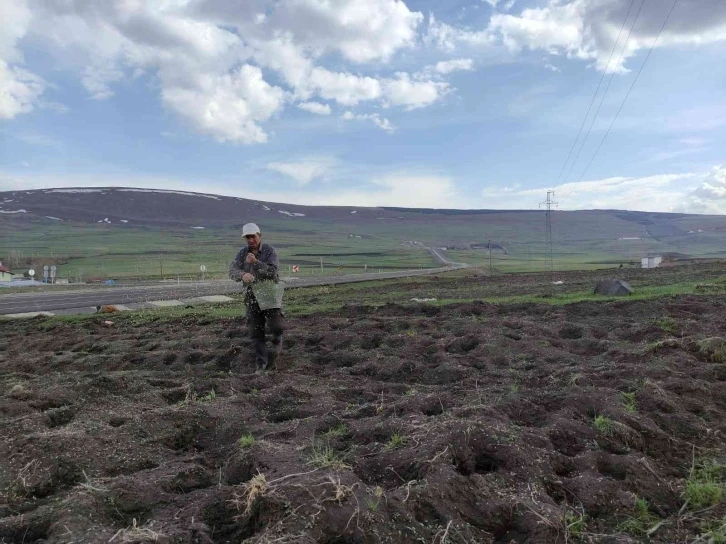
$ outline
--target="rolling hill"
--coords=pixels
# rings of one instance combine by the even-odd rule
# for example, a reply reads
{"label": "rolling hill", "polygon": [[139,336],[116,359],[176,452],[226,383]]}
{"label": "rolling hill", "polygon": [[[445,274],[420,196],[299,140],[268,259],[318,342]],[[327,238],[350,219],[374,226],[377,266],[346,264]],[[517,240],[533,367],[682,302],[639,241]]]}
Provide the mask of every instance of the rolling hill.
{"label": "rolling hill", "polygon": [[[319,268],[321,259],[326,267],[343,267],[343,272],[365,268],[415,268],[434,265],[426,247],[447,247],[452,259],[475,264],[488,261],[484,248],[490,239],[495,247],[495,267],[500,270],[537,270],[543,267],[545,219],[543,212],[527,210],[466,210],[301,206],[208,194],[135,188],[107,188],[99,187],[0,192],[0,256],[6,264],[20,269],[45,262],[56,262],[70,278],[82,268],[87,276],[143,276],[194,275],[204,263],[212,275],[222,275],[240,242],[239,227],[250,220],[261,224],[266,240],[279,247],[283,265],[297,264],[310,274]],[[610,266],[623,261],[637,262],[642,255],[668,253],[697,258],[726,257],[726,217],[608,210],[556,211],[553,218],[555,265],[561,268]]]}

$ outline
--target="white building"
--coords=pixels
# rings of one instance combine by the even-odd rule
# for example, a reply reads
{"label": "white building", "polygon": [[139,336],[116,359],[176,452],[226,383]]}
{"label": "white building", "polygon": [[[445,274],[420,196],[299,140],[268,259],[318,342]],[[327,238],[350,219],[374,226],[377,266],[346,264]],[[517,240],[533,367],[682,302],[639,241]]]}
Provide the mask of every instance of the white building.
{"label": "white building", "polygon": [[659,267],[662,262],[662,257],[657,256],[655,257],[646,257],[641,259],[642,268],[645,269],[655,268]]}
{"label": "white building", "polygon": [[14,277],[15,275],[10,272],[10,269],[2,265],[2,262],[0,262],[0,281],[11,281]]}

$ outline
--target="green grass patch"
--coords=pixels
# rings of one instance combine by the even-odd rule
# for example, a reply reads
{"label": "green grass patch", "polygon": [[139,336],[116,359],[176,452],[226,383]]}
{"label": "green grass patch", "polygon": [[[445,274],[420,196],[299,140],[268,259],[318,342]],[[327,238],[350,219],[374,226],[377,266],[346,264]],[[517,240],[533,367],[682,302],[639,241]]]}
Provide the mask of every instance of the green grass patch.
{"label": "green grass patch", "polygon": [[330,468],[338,470],[347,469],[351,467],[345,462],[345,456],[334,449],[329,442],[314,438],[309,458],[309,463],[319,468]]}
{"label": "green grass patch", "polygon": [[677,325],[674,319],[668,316],[664,316],[655,320],[654,324],[659,328],[665,332],[672,335],[677,332]]}
{"label": "green grass patch", "polygon": [[572,538],[579,538],[582,534],[584,532],[586,523],[584,513],[568,509],[565,514],[566,534]]}
{"label": "green grass patch", "polygon": [[719,520],[708,520],[701,523],[701,529],[702,533],[695,542],[701,542],[709,544],[726,544],[726,517]]}
{"label": "green grass patch", "polygon": [[391,436],[387,444],[386,445],[386,449],[390,449],[389,450],[401,448],[407,444],[409,439],[404,435],[398,432],[394,432]]}
{"label": "green grass patch", "polygon": [[627,412],[632,413],[636,412],[636,398],[637,392],[621,392],[621,402],[623,406]]}
{"label": "green grass patch", "polygon": [[614,422],[606,416],[602,415],[597,415],[593,421],[593,425],[596,430],[602,434],[609,436],[613,436],[615,429]]}
{"label": "green grass patch", "polygon": [[725,466],[714,461],[705,461],[693,467],[686,483],[684,495],[689,504],[694,508],[704,508],[714,506],[722,502],[724,491],[724,484],[723,477]]}
{"label": "green grass patch", "polygon": [[632,514],[624,521],[619,525],[618,529],[631,535],[637,537],[642,537],[647,536],[649,532],[655,527],[658,522],[659,518],[650,512],[648,502],[643,498],[637,498],[634,503]]}
{"label": "green grass patch", "polygon": [[215,400],[216,400],[216,391],[212,389],[205,395],[200,398],[201,401],[206,402],[211,402]]}
{"label": "green grass patch", "polygon": [[251,433],[247,433],[241,437],[238,441],[238,446],[242,449],[248,449],[254,446],[257,441]]}
{"label": "green grass patch", "polygon": [[332,428],[325,432],[323,436],[330,437],[343,437],[348,435],[350,431],[345,423],[342,423],[337,426]]}

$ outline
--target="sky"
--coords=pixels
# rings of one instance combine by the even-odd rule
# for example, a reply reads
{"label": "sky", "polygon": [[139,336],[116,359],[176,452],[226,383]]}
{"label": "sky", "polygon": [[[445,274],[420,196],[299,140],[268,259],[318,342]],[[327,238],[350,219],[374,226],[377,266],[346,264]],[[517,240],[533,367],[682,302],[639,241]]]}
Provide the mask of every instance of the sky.
{"label": "sky", "polygon": [[536,209],[552,189],[560,209],[611,208],[656,211],[726,214],[726,2],[719,0],[601,0],[23,0],[0,1],[0,191],[55,187],[120,186],[197,191],[294,204],[458,208]]}

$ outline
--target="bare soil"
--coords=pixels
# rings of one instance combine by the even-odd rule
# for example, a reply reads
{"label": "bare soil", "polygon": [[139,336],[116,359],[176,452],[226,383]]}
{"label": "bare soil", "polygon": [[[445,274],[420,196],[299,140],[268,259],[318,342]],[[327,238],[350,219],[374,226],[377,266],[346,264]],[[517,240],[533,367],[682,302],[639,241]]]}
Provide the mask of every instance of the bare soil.
{"label": "bare soil", "polygon": [[[348,306],[337,312],[288,319],[284,353],[271,374],[254,376],[242,319],[180,318],[141,323],[132,315],[90,318],[72,324],[48,317],[3,324],[4,347],[0,359],[0,542],[357,543],[422,543],[692,542],[710,522],[726,515],[724,504],[703,509],[685,503],[684,488],[693,466],[704,460],[726,460],[726,296],[682,296],[649,301],[587,302],[565,306],[466,304],[438,307],[422,305]],[[648,501],[647,526],[632,523],[637,499]],[[597,416],[609,426],[595,426]]]}

